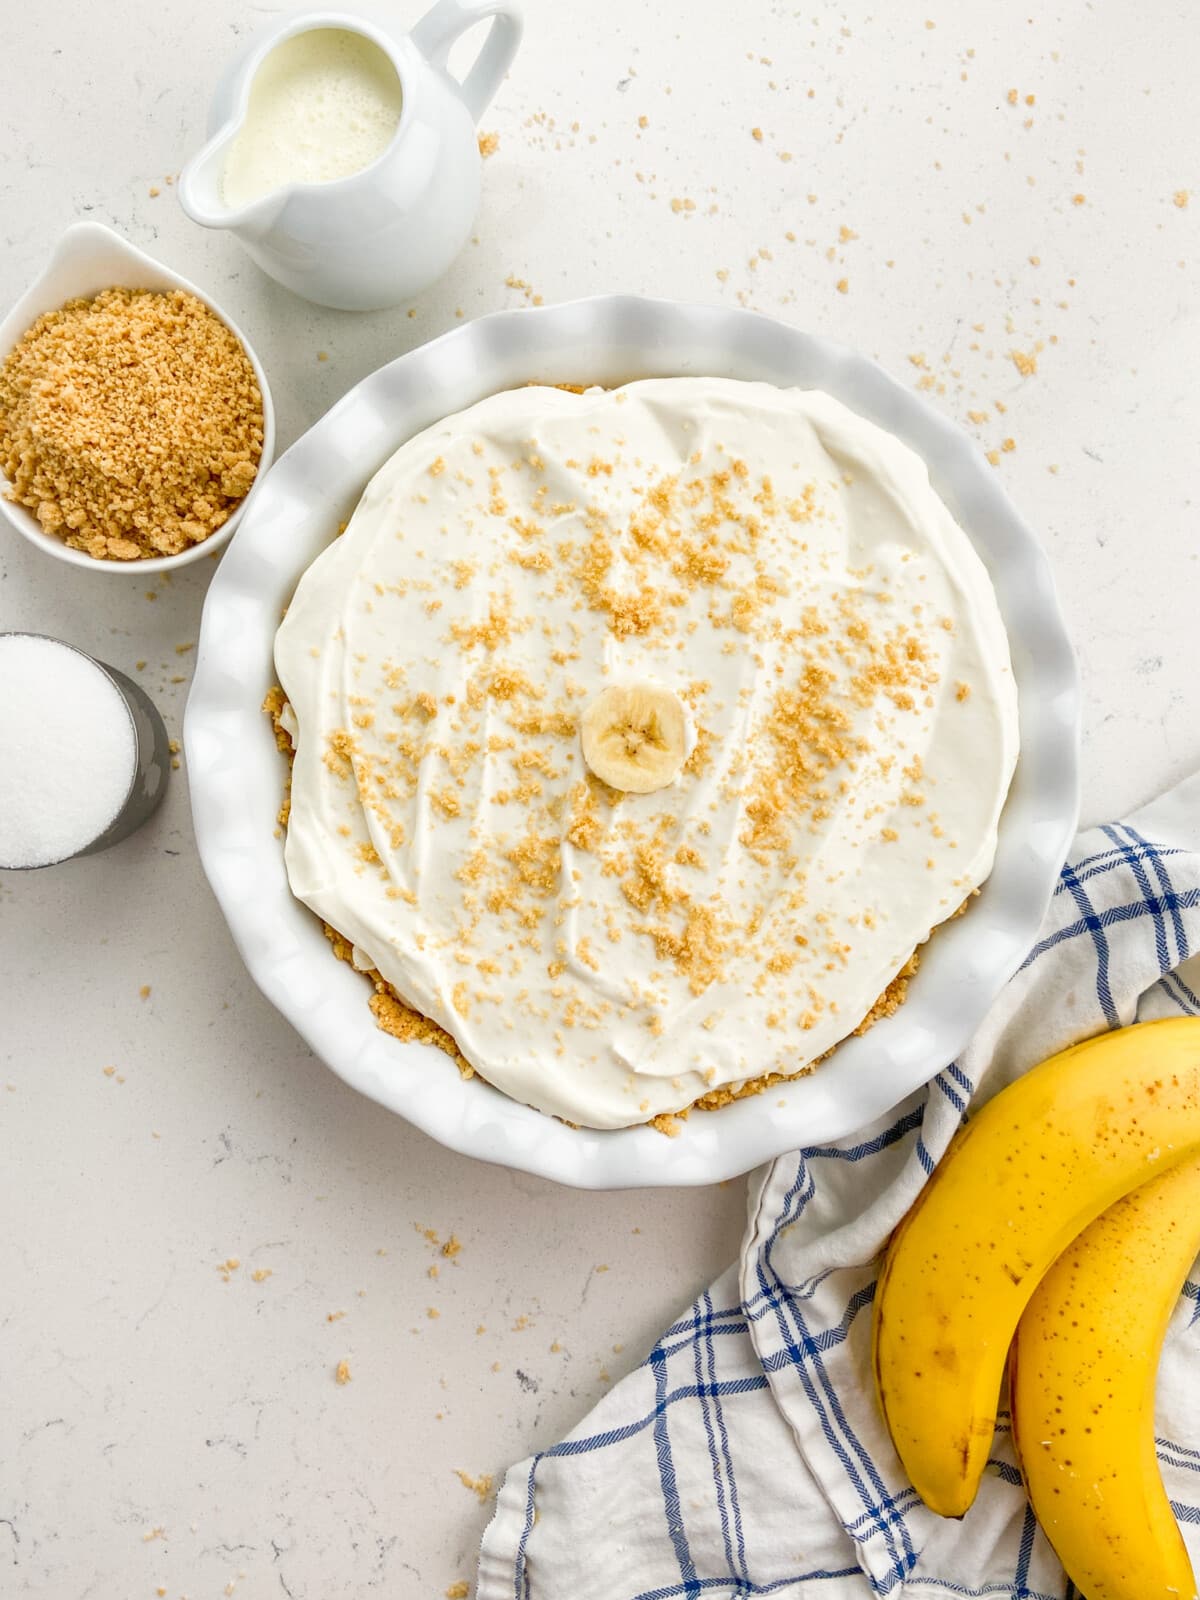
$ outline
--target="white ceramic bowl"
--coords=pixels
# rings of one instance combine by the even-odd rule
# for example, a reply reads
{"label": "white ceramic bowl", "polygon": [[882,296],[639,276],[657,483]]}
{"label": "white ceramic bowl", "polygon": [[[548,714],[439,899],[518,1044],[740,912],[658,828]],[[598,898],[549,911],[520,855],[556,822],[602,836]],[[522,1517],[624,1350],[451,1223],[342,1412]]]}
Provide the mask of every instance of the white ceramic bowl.
{"label": "white ceramic bowl", "polygon": [[[275,437],[274,409],[265,372],[244,334],[222,308],[200,288],[157,262],[106,226],[92,221],[68,226],[41,274],[0,323],[0,363],[38,317],[76,297],[91,297],[107,288],[118,287],[164,291],[183,290],[197,297],[228,327],[241,344],[253,368],[262,396],[264,431],[263,449],[257,477],[244,501],[214,534],[178,554],[130,561],[99,559],[67,545],[58,535],[46,531],[29,509],[0,497],[0,511],[14,529],[43,552],[75,566],[102,573],[141,576],[184,566],[224,547],[254,499],[273,457]],[[10,485],[0,473],[0,495],[6,495]]]}
{"label": "white ceramic bowl", "polygon": [[[253,978],[315,1051],[346,1081],[458,1151],[583,1187],[697,1184],[728,1178],[784,1151],[848,1135],[930,1079],[959,1052],[1032,944],[1076,824],[1079,688],[1045,557],[976,449],[950,423],[859,355],[750,312],[614,297],[486,316],[388,364],[347,393],[272,469],[208,593],[184,730],[197,841],[209,878]],[[990,570],[1008,631],[1020,698],[1021,755],[1002,820],[995,869],[980,895],[930,942],[904,1005],[862,1037],[848,1040],[812,1074],[713,1112],[693,1115],[674,1140],[646,1128],[609,1131],[576,1130],[502,1095],[479,1079],[463,1082],[450,1060],[432,1047],[401,1043],[375,1029],[364,978],[333,958],[317,920],[290,894],[275,822],[285,772],[260,702],[274,678],[274,630],[300,575],[350,514],[368,478],[406,437],[492,392],[531,381],[619,383],[639,376],[713,374],[826,390],[914,447]]]}

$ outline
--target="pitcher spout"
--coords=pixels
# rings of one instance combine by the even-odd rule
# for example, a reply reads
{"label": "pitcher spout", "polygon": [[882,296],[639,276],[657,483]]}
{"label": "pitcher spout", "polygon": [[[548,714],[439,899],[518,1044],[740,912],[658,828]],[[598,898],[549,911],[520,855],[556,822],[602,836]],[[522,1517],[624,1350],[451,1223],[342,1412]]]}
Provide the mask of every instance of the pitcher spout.
{"label": "pitcher spout", "polygon": [[177,193],[181,207],[191,220],[206,228],[230,230],[246,241],[254,241],[264,236],[272,227],[286,199],[286,191],[268,194],[248,205],[230,206],[224,198],[224,174],[230,150],[238,135],[239,126],[233,122],[222,129],[185,165],[178,178]]}

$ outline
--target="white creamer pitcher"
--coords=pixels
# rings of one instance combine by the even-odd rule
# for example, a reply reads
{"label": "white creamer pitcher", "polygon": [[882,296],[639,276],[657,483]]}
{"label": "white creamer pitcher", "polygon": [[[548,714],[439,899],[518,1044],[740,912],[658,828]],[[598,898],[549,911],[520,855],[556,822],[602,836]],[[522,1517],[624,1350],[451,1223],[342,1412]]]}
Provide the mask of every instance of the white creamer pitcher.
{"label": "white creamer pitcher", "polygon": [[[209,141],[181,172],[177,191],[184,210],[199,225],[232,231],[263,271],[302,297],[338,309],[364,310],[392,305],[419,292],[443,274],[468,239],[478,208],[482,173],[475,122],[491,100],[518,48],[522,26],[520,12],[509,0],[442,0],[406,34],[365,13],[334,11],[308,13],[283,22],[251,45],[228,69],[215,94],[209,121]],[[275,51],[298,35],[317,30],[354,34],[383,51],[399,81],[399,111],[390,142],[367,166],[330,181],[285,181],[245,204],[230,206],[225,199],[226,166],[250,111],[256,77]],[[448,72],[449,49],[465,30],[487,18],[492,23],[478,55],[461,85]]]}

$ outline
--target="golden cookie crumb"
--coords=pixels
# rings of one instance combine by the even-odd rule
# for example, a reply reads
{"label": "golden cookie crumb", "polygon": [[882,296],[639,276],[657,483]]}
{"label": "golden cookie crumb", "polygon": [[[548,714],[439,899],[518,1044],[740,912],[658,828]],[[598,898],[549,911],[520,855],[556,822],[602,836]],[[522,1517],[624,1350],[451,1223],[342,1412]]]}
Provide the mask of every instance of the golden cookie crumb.
{"label": "golden cookie crumb", "polygon": [[337,1364],[334,1375],[335,1381],[339,1386],[343,1386],[347,1384],[352,1380],[352,1376],[348,1360],[342,1359]]}
{"label": "golden cookie crumb", "polygon": [[11,482],[10,499],[31,509],[44,529],[94,558],[125,561],[176,554],[203,541],[224,524],[248,492],[256,476],[263,446],[262,397],[246,352],[233,333],[195,295],[114,288],[44,314],[27,330],[0,367],[0,466]]}
{"label": "golden cookie crumb", "polygon": [[488,159],[498,150],[500,142],[500,135],[493,131],[479,132],[478,139],[478,146],[480,154],[483,159]]}
{"label": "golden cookie crumb", "polygon": [[486,1503],[493,1493],[494,1475],[489,1473],[473,1476],[460,1469],[456,1469],[456,1475],[465,1488],[475,1493],[481,1503]]}

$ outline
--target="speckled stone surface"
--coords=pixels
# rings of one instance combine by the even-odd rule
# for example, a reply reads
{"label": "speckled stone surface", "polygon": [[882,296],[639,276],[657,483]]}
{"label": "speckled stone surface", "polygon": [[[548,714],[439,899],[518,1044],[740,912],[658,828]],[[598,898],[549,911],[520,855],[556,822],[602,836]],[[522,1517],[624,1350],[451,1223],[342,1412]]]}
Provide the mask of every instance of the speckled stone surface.
{"label": "speckled stone surface", "polygon": [[[72,219],[104,219],[214,293],[249,332],[272,377],[283,447],[378,362],[488,309],[618,289],[750,305],[860,346],[976,434],[1049,549],[1083,662],[1085,817],[1115,815],[1196,764],[1196,472],[1200,167],[1191,133],[1200,46],[1189,6],[1001,8],[974,0],[874,6],[527,2],[527,43],[483,126],[499,134],[474,242],[442,283],[407,308],[357,317],[310,308],[261,277],[231,238],[192,227],[165,182],[200,141],[210,89],[240,39],[284,8],[233,4],[90,7],[48,0],[0,13],[0,303],[11,303]],[[472,1573],[491,1473],[562,1434],[645,1351],[658,1329],[737,1248],[744,1189],[586,1196],[456,1158],[347,1090],[313,1059],[249,983],[197,865],[182,769],[154,822],[110,853],[39,875],[0,874],[0,1373],[0,1593],[68,1597],[432,1600]],[[165,581],[104,579],[62,567],[0,530],[0,625],[56,633],[138,677],[178,736],[208,563]]]}

